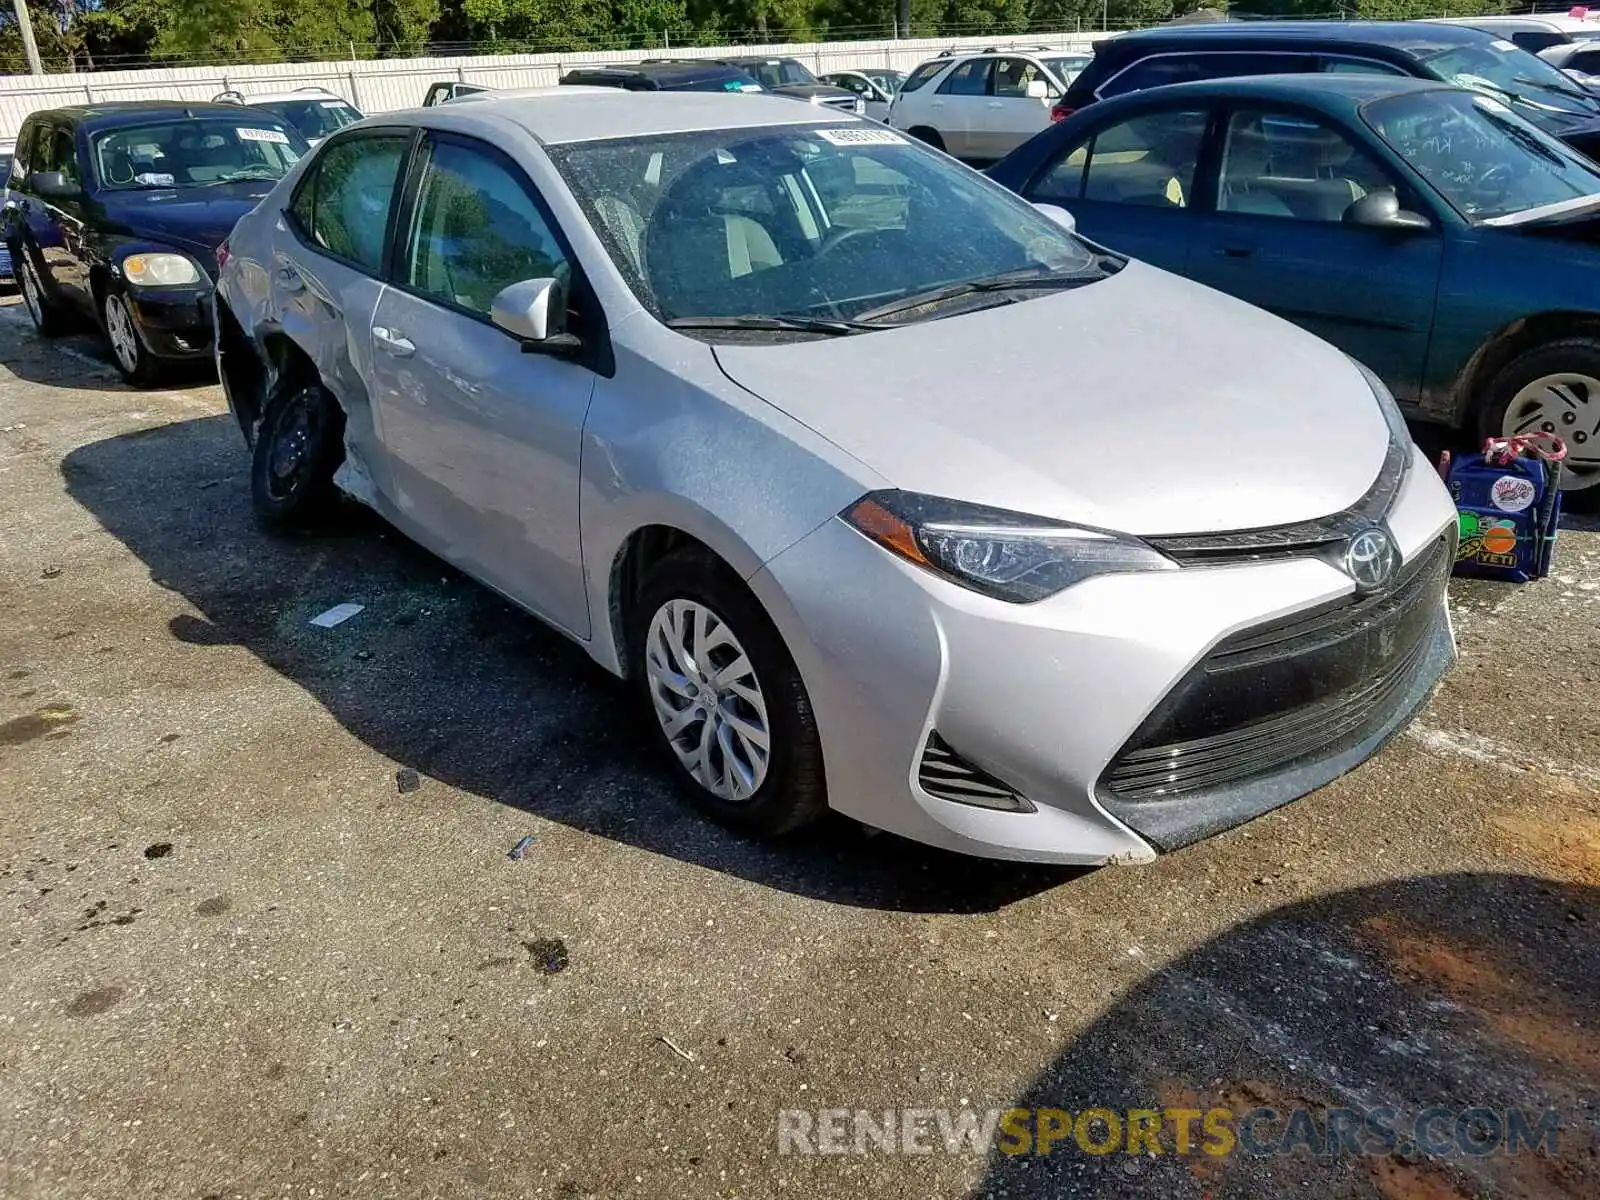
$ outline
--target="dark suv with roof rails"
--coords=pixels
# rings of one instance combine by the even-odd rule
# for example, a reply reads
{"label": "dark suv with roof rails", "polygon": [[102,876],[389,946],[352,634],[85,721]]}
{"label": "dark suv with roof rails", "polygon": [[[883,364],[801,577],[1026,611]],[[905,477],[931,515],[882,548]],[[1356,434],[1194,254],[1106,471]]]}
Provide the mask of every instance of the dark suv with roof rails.
{"label": "dark suv with roof rails", "polygon": [[865,115],[865,105],[856,94],[846,89],[823,83],[800,61],[791,57],[743,56],[718,60],[750,75],[769,92],[858,115]]}
{"label": "dark suv with roof rails", "polygon": [[78,317],[92,317],[108,337],[117,367],[128,381],[141,385],[157,382],[168,363],[211,358],[212,294],[220,249],[239,217],[255,206],[309,149],[295,127],[270,112],[227,103],[137,101],[65,107],[30,113],[18,134],[7,206],[0,218],[0,235],[12,255],[28,314],[43,337],[67,331]]}
{"label": "dark suv with roof rails", "polygon": [[602,86],[638,91],[758,92],[763,90],[760,84],[745,71],[714,60],[648,60],[637,63],[577,67],[564,74],[558,82],[563,85]]}
{"label": "dark suv with roof rails", "polygon": [[1072,83],[1051,114],[1058,121],[1100,99],[1169,84],[1244,75],[1316,73],[1377,73],[1435,79],[1489,95],[1510,105],[1521,116],[1590,157],[1600,159],[1600,100],[1543,59],[1491,34],[1465,26],[1428,22],[1280,22],[1272,21],[1162,27],[1131,32],[1096,43],[1094,60]]}

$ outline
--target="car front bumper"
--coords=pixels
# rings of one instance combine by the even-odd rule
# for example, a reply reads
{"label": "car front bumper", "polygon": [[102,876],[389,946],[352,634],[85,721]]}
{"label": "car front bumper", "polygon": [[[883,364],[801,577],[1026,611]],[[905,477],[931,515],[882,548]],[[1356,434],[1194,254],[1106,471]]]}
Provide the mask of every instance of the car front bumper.
{"label": "car front bumper", "polygon": [[[1394,585],[1380,597],[1357,599],[1350,578],[1320,558],[1301,557],[1094,578],[1037,604],[1013,605],[979,595],[895,559],[840,520],[832,520],[774,559],[749,580],[795,656],[819,726],[831,806],[871,826],[958,851],[1002,859],[1079,864],[1142,860],[1258,816],[1328,782],[1368,757],[1420,707],[1456,656],[1444,595],[1456,512],[1436,475],[1419,451],[1386,523],[1405,561]],[[1030,811],[1007,811],[949,799],[949,753],[967,770],[969,792],[1015,792]],[[1196,684],[1220,664],[1234,670],[1221,707]],[[1346,660],[1359,651],[1372,669],[1351,671]]]}
{"label": "car front bumper", "polygon": [[148,350],[159,358],[184,360],[210,356],[213,338],[212,295],[211,290],[142,288],[129,290],[128,300],[135,327]]}

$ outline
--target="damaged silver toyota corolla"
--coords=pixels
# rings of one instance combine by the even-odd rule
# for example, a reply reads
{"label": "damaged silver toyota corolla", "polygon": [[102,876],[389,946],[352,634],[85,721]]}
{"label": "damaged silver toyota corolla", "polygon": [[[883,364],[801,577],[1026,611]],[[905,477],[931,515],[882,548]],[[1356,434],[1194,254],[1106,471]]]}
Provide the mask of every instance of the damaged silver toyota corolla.
{"label": "damaged silver toyota corolla", "polygon": [[632,679],[686,793],[715,818],[752,833],[786,832],[831,807],[871,825],[976,855],[1067,863],[1143,860],[1281,805],[1360,763],[1416,711],[1455,656],[1445,599],[1455,512],[1378,381],[1326,344],[1261,311],[1078,240],[1063,212],[1042,213],[950,159],[880,126],[774,98],[565,90],[378,117],[334,134],[233,233],[217,290],[218,356],[230,403],[254,449],[253,502],[268,523],[301,522],[340,490],[583,645],[602,666]]}

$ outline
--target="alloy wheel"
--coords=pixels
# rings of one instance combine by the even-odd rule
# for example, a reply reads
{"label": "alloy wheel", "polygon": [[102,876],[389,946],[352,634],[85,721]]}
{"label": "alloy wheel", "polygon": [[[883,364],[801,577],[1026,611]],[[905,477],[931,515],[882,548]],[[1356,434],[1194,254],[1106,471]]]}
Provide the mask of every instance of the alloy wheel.
{"label": "alloy wheel", "polygon": [[1600,379],[1581,373],[1562,372],[1543,376],[1530,382],[1519,390],[1508,405],[1502,427],[1503,436],[1512,436],[1540,431],[1557,435],[1567,444],[1568,454],[1563,464],[1562,491],[1573,491],[1600,485]]}
{"label": "alloy wheel", "polygon": [[104,304],[105,323],[113,352],[119,364],[126,373],[133,374],[138,370],[140,349],[130,314],[121,296],[113,293],[107,295]]}
{"label": "alloy wheel", "polygon": [[42,328],[44,321],[42,299],[39,282],[32,264],[26,257],[27,252],[23,250],[20,266],[22,290],[25,304],[36,329]]}
{"label": "alloy wheel", "polygon": [[771,759],[771,727],[760,681],[752,662],[734,632],[718,614],[700,602],[676,598],[661,605],[652,618],[645,638],[645,671],[654,713],[681,766],[706,790],[725,801],[748,801],[765,781]]}

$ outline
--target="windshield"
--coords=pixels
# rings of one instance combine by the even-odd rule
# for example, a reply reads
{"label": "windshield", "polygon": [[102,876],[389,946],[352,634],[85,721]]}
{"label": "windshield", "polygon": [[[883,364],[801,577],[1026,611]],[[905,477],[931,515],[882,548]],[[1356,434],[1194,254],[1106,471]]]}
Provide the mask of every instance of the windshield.
{"label": "windshield", "polygon": [[891,96],[898,93],[905,79],[905,75],[897,71],[869,71],[864,73],[868,79]]}
{"label": "windshield", "polygon": [[1472,90],[1487,91],[1501,96],[1570,112],[1594,113],[1600,109],[1567,75],[1544,60],[1505,41],[1494,40],[1480,43],[1452,45],[1435,53],[1420,55],[1425,65],[1441,79]]}
{"label": "windshield", "polygon": [[1102,275],[1101,257],[1019,198],[960,165],[888,128],[794,126],[655,136],[550,146],[549,153],[641,302],[663,320],[730,317],[851,319],[871,309],[934,289],[1012,272],[1071,274],[1086,281]]}
{"label": "windshield", "polygon": [[269,116],[241,109],[237,116],[179,120],[114,129],[95,135],[93,159],[103,189],[210,186],[247,180],[275,180],[283,177],[298,160],[305,147],[299,136]]}
{"label": "windshield", "polygon": [[362,119],[362,114],[346,102],[336,99],[310,99],[259,103],[251,106],[270,112],[290,124],[307,140],[325,138],[337,130]]}
{"label": "windshield", "polygon": [[1489,96],[1442,90],[1398,95],[1368,103],[1362,113],[1368,124],[1463,215],[1480,221],[1600,193],[1600,170]]}
{"label": "windshield", "polygon": [[816,78],[803,64],[793,59],[758,61],[742,61],[736,64],[742,70],[753,77],[766,88],[774,88],[786,85],[803,85],[817,82]]}

